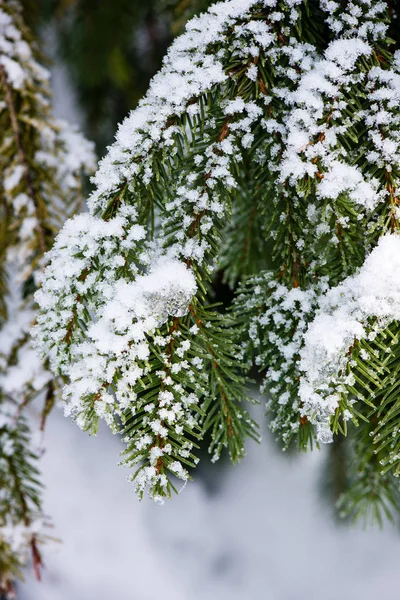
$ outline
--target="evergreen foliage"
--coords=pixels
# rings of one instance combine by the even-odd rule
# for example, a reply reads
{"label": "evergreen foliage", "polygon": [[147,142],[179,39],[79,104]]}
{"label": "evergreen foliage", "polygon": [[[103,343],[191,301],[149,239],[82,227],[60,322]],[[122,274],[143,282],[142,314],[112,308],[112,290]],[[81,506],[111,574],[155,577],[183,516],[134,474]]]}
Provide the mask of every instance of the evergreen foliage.
{"label": "evergreen foliage", "polygon": [[[66,412],[84,429],[95,434],[100,417],[123,436],[126,446],[122,462],[133,469],[131,476],[140,498],[146,490],[157,500],[170,496],[178,478],[185,482],[197,461],[196,448],[204,433],[211,432],[211,455],[216,461],[225,447],[234,461],[244,455],[246,437],[258,438],[257,427],[248,413],[247,377],[253,363],[262,371],[272,428],[285,447],[296,442],[302,450],[347,434],[351,445],[348,487],[340,502],[343,513],[383,519],[399,507],[394,475],[399,474],[398,325],[400,318],[399,155],[400,55],[389,35],[394,17],[387,3],[368,0],[339,1],[313,0],[232,0],[215,4],[206,14],[192,20],[171,48],[140,106],[123,122],[93,181],[96,188],[89,200],[90,212],[68,222],[56,240],[37,300],[41,308],[34,337],[55,373],[68,381],[63,391]],[[228,311],[212,306],[211,284],[217,270],[223,269],[226,282],[239,289]]]}
{"label": "evergreen foliage", "polygon": [[51,246],[54,235],[66,218],[82,207],[82,173],[94,171],[93,147],[79,133],[65,123],[54,119],[51,113],[48,83],[49,73],[39,64],[36,44],[24,24],[18,2],[0,1],[0,233],[0,591],[12,596],[14,577],[22,577],[21,570],[29,553],[36,575],[40,578],[41,558],[38,545],[44,540],[46,520],[41,509],[41,487],[38,476],[37,454],[32,443],[26,408],[36,397],[41,404],[41,431],[54,402],[55,392],[59,385],[50,372],[46,361],[41,361],[30,343],[29,330],[35,319],[34,295],[44,266],[44,254]]}

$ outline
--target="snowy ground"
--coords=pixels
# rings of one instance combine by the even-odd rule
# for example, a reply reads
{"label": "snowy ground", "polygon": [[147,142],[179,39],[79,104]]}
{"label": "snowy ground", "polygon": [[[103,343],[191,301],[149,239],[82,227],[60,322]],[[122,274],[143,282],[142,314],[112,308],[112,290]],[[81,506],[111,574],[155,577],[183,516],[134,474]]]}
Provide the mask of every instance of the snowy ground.
{"label": "snowy ground", "polygon": [[189,484],[182,494],[163,506],[154,505],[150,500],[137,501],[123,469],[116,467],[121,442],[105,430],[96,438],[88,438],[57,409],[49,420],[47,431],[48,450],[42,464],[47,490],[45,507],[56,523],[55,533],[63,542],[45,551],[46,567],[41,585],[30,578],[20,590],[20,600],[154,600],[161,597],[165,600],[330,600],[378,599],[398,600],[400,581],[400,534],[393,529],[365,531],[335,524],[325,503],[319,497],[317,490],[323,462],[319,452],[304,456],[284,457],[268,439],[259,447],[252,443],[245,461],[236,468],[215,466],[219,484],[211,495],[201,480]]}

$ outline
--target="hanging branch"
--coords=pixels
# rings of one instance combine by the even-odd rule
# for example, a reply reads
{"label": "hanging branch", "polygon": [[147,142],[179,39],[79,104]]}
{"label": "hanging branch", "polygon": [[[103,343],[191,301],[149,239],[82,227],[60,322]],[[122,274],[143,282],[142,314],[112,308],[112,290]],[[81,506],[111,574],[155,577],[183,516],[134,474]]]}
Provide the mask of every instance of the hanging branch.
{"label": "hanging branch", "polygon": [[[263,374],[262,393],[267,393],[272,428],[287,446],[296,438],[303,450],[314,442],[326,443],[363,421],[373,425],[369,442],[377,444],[384,470],[397,469],[397,407],[394,378],[397,371],[397,325],[399,321],[400,289],[398,219],[400,60],[388,35],[389,14],[386,3],[363,0],[344,2],[276,0],[265,2],[231,0],[217,4],[188,24],[186,33],[175,41],[144,99],[119,128],[115,142],[100,165],[89,202],[90,212],[66,223],[51,252],[42,287],[36,295],[40,310],[34,335],[43,355],[51,361],[53,371],[68,380],[64,390],[65,411],[84,429],[95,434],[100,417],[125,438],[124,464],[135,469],[131,477],[141,498],[146,490],[158,501],[172,493],[176,476],[186,482],[197,462],[196,447],[202,436],[211,431],[211,452],[215,460],[226,447],[234,461],[244,455],[246,437],[259,438],[248,411],[247,376],[254,363]],[[231,308],[212,305],[213,278],[222,268],[231,287],[243,281]]]}

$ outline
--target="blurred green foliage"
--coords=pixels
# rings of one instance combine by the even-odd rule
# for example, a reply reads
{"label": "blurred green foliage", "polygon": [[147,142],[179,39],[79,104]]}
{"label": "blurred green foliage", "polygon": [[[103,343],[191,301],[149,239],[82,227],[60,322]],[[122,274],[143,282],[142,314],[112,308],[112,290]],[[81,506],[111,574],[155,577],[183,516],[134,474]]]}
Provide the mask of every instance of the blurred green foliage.
{"label": "blurred green foliage", "polygon": [[87,136],[96,142],[99,155],[103,155],[105,146],[112,142],[117,125],[137,103],[144,94],[151,78],[159,69],[166,51],[174,36],[181,32],[189,18],[205,9],[211,4],[210,0],[148,0],[144,2],[137,0],[39,0],[23,0],[25,17],[32,28],[38,32],[44,26],[50,24],[56,31],[58,56],[68,67],[85,119],[85,127]]}

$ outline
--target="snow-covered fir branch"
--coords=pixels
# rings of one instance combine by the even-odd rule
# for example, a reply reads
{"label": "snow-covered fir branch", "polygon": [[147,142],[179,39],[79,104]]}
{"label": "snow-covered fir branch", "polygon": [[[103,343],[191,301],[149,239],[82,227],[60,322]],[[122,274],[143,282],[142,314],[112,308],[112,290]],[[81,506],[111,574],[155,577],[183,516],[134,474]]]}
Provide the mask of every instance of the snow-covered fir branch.
{"label": "snow-covered fir branch", "polygon": [[[227,447],[234,461],[245,454],[245,438],[259,436],[246,408],[248,372],[253,362],[263,373],[262,392],[267,394],[272,429],[288,444],[296,438],[304,449],[314,440],[328,443],[336,433],[347,433],[347,423],[377,419],[370,443],[395,436],[399,426],[392,417],[398,409],[391,387],[397,367],[397,289],[400,276],[392,256],[398,245],[399,59],[388,36],[389,10],[386,1],[231,0],[218,3],[189,23],[185,33],[174,42],[143,100],[121,125],[93,180],[95,189],[89,199],[90,212],[68,222],[56,240],[37,300],[40,310],[34,336],[43,356],[49,358],[54,372],[67,378],[64,410],[84,429],[95,434],[100,417],[127,443],[122,463],[135,468],[131,477],[141,498],[146,490],[157,500],[170,495],[178,478],[186,482],[195,463],[197,442],[210,431],[213,460]],[[248,275],[229,311],[211,306],[213,277],[219,269],[232,287]],[[386,453],[388,470],[396,463],[400,449],[385,442],[378,448]]]}
{"label": "snow-covered fir branch", "polygon": [[[103,300],[98,298],[105,274],[109,286],[109,273],[100,266],[116,259],[119,252],[108,243],[110,257],[101,249],[89,268],[83,259],[78,272],[60,256],[74,253],[74,245],[59,238],[46,274],[45,284],[36,297],[42,309],[36,334],[43,351],[55,353],[58,363],[69,363],[68,374],[77,384],[66,388],[67,411],[78,417],[78,422],[84,429],[92,429],[92,420],[102,416],[115,428],[115,417],[125,411],[126,431],[140,408],[142,434],[135,433],[136,455],[150,463],[140,471],[138,491],[142,490],[142,480],[147,483],[152,494],[158,497],[158,482],[162,482],[162,494],[168,494],[169,484],[164,471],[171,471],[169,458],[159,450],[168,445],[169,438],[165,429],[165,385],[168,389],[168,403],[189,425],[188,436],[202,420],[195,408],[203,403],[216,417],[210,420],[205,414],[204,426],[213,428],[213,448],[221,452],[220,436],[235,458],[243,454],[243,431],[255,437],[250,417],[236,403],[245,393],[237,394],[234,371],[240,369],[240,355],[233,347],[228,357],[221,352],[226,330],[220,329],[221,341],[216,343],[208,333],[214,324],[203,321],[206,288],[212,272],[225,220],[231,205],[229,193],[237,186],[235,171],[256,141],[252,130],[257,127],[269,102],[262,73],[268,73],[268,65],[282,61],[282,70],[277,68],[277,79],[282,74],[283,66],[293,61],[288,45],[276,46],[278,36],[288,35],[301,16],[296,2],[259,4],[233,1],[215,7],[189,24],[186,32],[170,49],[162,70],[154,79],[146,97],[120,127],[117,138],[95,177],[96,190],[89,200],[92,218],[104,232],[133,204],[142,235],[152,238],[154,209],[159,213],[161,233],[155,245],[130,240],[126,250],[131,258],[121,257],[120,269],[115,272],[117,287],[136,288],[156,271],[158,262],[171,274],[168,294],[160,296],[158,309],[165,320],[151,320],[153,310],[147,309],[145,326],[134,310],[126,312],[126,320],[119,325],[120,307],[114,302],[112,315],[120,329],[114,327],[119,344],[114,344],[103,328]],[[147,388],[140,389],[142,376],[149,377],[148,385],[158,385],[158,396],[142,408]],[[64,279],[58,283],[60,271],[71,272],[71,289],[59,304],[59,285],[64,289]],[[176,457],[184,457],[194,444],[175,431],[174,437],[185,446]],[[89,228],[82,232],[79,247],[83,250],[92,244]],[[86,363],[101,376],[92,387],[90,372],[82,373]],[[184,273],[193,283],[183,291],[178,287]],[[187,472],[177,466],[171,472],[186,480]],[[248,88],[249,101],[237,90],[244,82]],[[174,294],[183,300],[178,312],[174,312]],[[140,335],[139,364],[135,359],[135,343]],[[306,46],[295,61],[300,62],[310,49]],[[260,18],[269,13],[273,14],[270,23]],[[225,33],[234,26],[235,35],[229,38]],[[157,462],[153,461],[154,447],[159,448]],[[205,372],[198,381],[198,369],[201,364]],[[132,448],[132,441],[125,431],[125,441]],[[292,45],[296,48],[300,41],[293,37]],[[171,183],[161,189],[160,180]],[[233,373],[226,378],[227,367]],[[193,412],[185,415],[186,407]]]}

